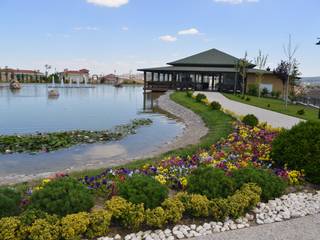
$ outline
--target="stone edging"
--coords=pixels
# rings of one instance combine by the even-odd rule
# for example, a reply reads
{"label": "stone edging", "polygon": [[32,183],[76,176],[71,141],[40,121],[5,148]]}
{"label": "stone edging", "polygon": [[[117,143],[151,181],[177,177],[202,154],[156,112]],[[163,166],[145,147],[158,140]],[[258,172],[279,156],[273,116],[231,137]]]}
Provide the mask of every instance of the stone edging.
{"label": "stone edging", "polygon": [[236,220],[227,219],[225,222],[208,222],[201,225],[177,225],[171,229],[162,230],[148,231],[129,234],[123,238],[119,235],[112,237],[102,237],[97,240],[118,240],[122,239],[127,240],[167,240],[184,239],[198,237],[212,234],[223,232],[251,227],[258,225],[269,224],[274,222],[278,222],[314,214],[320,213],[320,190],[314,194],[310,193],[290,193],[274,200],[271,200],[267,203],[259,203],[257,207],[253,210],[252,214],[247,214],[243,217]]}

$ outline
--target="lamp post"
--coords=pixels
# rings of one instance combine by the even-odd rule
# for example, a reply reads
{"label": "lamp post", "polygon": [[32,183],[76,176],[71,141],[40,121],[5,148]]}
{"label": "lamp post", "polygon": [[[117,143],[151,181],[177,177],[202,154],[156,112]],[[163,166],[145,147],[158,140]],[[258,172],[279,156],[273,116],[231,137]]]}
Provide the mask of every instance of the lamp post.
{"label": "lamp post", "polygon": [[[320,45],[320,37],[316,39],[319,41],[316,43],[316,45]],[[319,107],[318,117],[320,120],[320,105]]]}

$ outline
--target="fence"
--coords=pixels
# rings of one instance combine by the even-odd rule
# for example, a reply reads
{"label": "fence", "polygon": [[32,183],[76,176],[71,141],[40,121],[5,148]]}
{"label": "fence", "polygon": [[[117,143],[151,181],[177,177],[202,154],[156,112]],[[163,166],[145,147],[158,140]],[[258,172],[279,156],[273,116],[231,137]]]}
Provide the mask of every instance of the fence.
{"label": "fence", "polygon": [[311,97],[298,97],[297,100],[297,102],[303,104],[303,105],[307,105],[313,107],[320,108],[320,96],[319,98]]}

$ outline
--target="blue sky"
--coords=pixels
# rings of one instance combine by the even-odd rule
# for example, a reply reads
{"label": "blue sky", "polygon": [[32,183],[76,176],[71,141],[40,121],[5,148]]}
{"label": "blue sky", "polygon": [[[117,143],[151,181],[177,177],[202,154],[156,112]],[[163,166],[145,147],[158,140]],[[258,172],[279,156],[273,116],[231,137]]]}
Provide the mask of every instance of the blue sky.
{"label": "blue sky", "polygon": [[293,42],[299,46],[296,56],[304,76],[315,76],[320,75],[320,46],[315,45],[316,40],[320,35],[320,0],[315,0],[0,0],[0,67],[8,66],[13,67],[44,70],[43,66],[47,63],[60,70],[67,68],[71,69],[86,68],[97,74],[113,72],[124,73],[143,67],[161,66],[168,62],[205,50],[216,48],[241,58],[247,50],[251,60],[258,54],[259,49],[269,55],[268,64],[273,69],[280,60],[285,58],[283,46],[288,40],[288,35],[292,34]]}

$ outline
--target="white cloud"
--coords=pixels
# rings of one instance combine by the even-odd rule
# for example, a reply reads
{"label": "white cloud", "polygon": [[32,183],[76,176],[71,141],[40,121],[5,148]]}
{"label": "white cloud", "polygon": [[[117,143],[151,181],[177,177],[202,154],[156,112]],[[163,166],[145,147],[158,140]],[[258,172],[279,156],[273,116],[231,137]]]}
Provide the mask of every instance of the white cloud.
{"label": "white cloud", "polygon": [[214,2],[221,3],[234,4],[234,5],[238,4],[247,3],[256,3],[260,1],[261,0],[214,0]]}
{"label": "white cloud", "polygon": [[177,33],[180,35],[198,35],[201,33],[195,28],[189,28],[191,29],[182,30]]}
{"label": "white cloud", "polygon": [[94,27],[90,26],[83,27],[79,26],[81,27],[75,27],[74,30],[77,31],[99,31],[99,28],[98,27]]}
{"label": "white cloud", "polygon": [[109,7],[116,8],[120,7],[129,3],[129,0],[87,0],[87,2],[92,4],[105,7]]}
{"label": "white cloud", "polygon": [[122,31],[128,31],[130,29],[128,27],[124,26],[120,29],[122,29]]}
{"label": "white cloud", "polygon": [[165,36],[161,36],[158,38],[162,41],[167,42],[173,42],[177,41],[177,37],[176,37],[169,35],[163,35]]}

